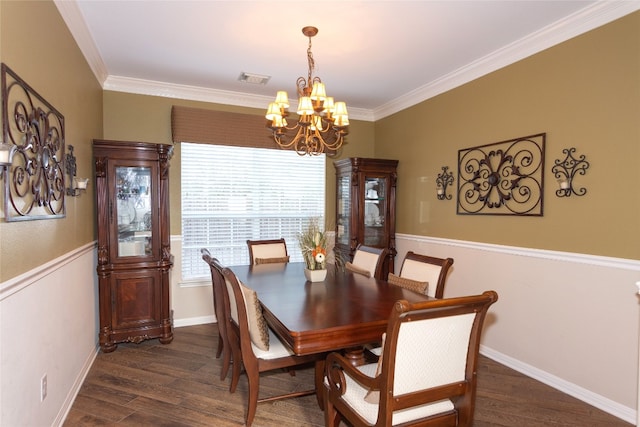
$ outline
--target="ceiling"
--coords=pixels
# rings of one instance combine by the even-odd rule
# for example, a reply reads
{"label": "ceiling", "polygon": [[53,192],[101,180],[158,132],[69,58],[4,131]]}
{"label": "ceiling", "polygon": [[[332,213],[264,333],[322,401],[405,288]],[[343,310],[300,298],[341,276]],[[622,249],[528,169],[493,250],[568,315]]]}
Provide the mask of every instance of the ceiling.
{"label": "ceiling", "polygon": [[[53,0],[104,89],[265,108],[278,90],[287,90],[291,99],[296,100],[295,85],[297,77],[307,77],[307,56],[308,38],[302,34],[301,28],[311,24],[320,30],[311,41],[316,73],[326,85],[329,96],[346,101],[352,118],[367,120],[379,119],[639,9],[639,1],[476,1],[222,1],[158,0],[136,1],[102,0]],[[270,76],[267,85],[257,85],[237,80],[242,72]]]}

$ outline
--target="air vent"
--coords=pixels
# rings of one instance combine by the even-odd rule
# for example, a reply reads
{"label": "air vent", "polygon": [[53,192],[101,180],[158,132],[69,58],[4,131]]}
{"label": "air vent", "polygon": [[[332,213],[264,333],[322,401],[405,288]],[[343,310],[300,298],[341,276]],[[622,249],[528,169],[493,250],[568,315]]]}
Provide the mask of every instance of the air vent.
{"label": "air vent", "polygon": [[238,80],[244,82],[254,84],[266,85],[270,78],[270,76],[261,75],[252,73],[242,72],[239,77]]}

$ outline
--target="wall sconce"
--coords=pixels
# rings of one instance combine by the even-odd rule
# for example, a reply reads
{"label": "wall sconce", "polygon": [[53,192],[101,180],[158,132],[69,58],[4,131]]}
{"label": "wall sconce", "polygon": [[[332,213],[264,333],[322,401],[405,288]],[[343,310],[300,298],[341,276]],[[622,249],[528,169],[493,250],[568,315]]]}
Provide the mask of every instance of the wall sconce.
{"label": "wall sconce", "polygon": [[13,157],[13,153],[15,148],[15,145],[0,141],[0,168],[11,165],[11,161]]}
{"label": "wall sconce", "polygon": [[583,188],[578,189],[574,187],[575,177],[577,175],[585,175],[586,171],[590,165],[585,159],[585,154],[576,159],[573,155],[577,149],[573,148],[565,149],[563,151],[567,156],[562,160],[556,159],[552,170],[560,188],[556,192],[556,197],[568,197],[574,194],[577,196],[582,196],[586,194],[587,190]]}
{"label": "wall sconce", "polygon": [[73,153],[75,148],[71,145],[68,145],[69,152],[65,156],[66,172],[69,177],[69,185],[66,189],[66,194],[69,196],[75,197],[80,195],[81,191],[86,191],[88,183],[88,178],[84,179],[80,178],[76,178],[76,173],[77,169],[76,158]]}
{"label": "wall sconce", "polygon": [[12,162],[13,154],[15,150],[15,145],[9,143],[1,142],[0,140],[0,180],[4,175],[4,171],[9,168]]}
{"label": "wall sconce", "polygon": [[8,187],[9,175],[5,173],[11,167],[14,151],[15,153],[15,145],[0,140],[0,181],[5,176],[7,176],[5,183],[5,191],[8,191]]}
{"label": "wall sconce", "polygon": [[449,194],[447,194],[447,187],[453,184],[454,180],[453,173],[451,172],[448,173],[448,167],[443,165],[442,169],[442,173],[437,175],[436,181],[437,191],[437,196],[438,200],[451,200],[452,196]]}

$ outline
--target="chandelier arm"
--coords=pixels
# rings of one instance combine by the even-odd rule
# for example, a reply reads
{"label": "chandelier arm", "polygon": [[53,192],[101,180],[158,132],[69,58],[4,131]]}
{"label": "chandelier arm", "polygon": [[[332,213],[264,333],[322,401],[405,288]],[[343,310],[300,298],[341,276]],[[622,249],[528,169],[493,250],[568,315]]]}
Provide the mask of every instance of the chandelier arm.
{"label": "chandelier arm", "polygon": [[307,84],[307,80],[303,77],[299,77],[296,82],[297,92],[298,92],[298,96],[309,96],[310,94],[310,88]]}
{"label": "chandelier arm", "polygon": [[332,129],[327,131],[319,134],[323,142],[324,147],[330,150],[335,150],[339,149],[342,144],[344,140],[344,136],[347,135],[338,130]]}
{"label": "chandelier arm", "polygon": [[284,126],[281,128],[279,129],[284,129],[288,131],[291,131],[304,126],[301,125],[300,122],[298,122],[296,123],[290,127],[288,126]]}
{"label": "chandelier arm", "polygon": [[296,144],[301,137],[301,133],[303,133],[303,129],[301,127],[296,134],[296,135],[290,142],[286,142],[283,138],[287,136],[283,134],[276,134],[274,131],[274,138],[277,144],[282,148],[290,148]]}

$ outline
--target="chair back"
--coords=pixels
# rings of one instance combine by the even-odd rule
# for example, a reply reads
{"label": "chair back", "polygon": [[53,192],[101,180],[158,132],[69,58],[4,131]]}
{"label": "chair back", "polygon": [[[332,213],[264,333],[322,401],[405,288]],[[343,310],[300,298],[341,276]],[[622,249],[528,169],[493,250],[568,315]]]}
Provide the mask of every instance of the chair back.
{"label": "chair back", "polygon": [[265,240],[247,240],[248,250],[249,248],[250,265],[253,265],[261,263],[276,262],[288,262],[288,254],[284,237],[279,239]]}
{"label": "chair back", "polygon": [[201,252],[203,260],[209,265],[212,279],[213,297],[214,311],[217,321],[219,333],[218,358],[222,352],[223,358],[223,364],[221,372],[221,379],[226,378],[230,366],[232,350],[230,342],[227,314],[229,311],[229,302],[226,293],[226,287],[225,280],[222,274],[223,267],[216,258],[212,257],[208,249],[202,247]]}
{"label": "chair back", "polygon": [[[412,304],[405,300],[396,301],[391,314],[385,336],[383,350],[377,369],[366,369],[368,365],[361,367],[369,379],[366,384],[371,388],[361,388],[351,379],[345,383],[345,378],[360,374],[343,356],[331,354],[327,360],[327,419],[335,419],[336,410],[354,426],[374,425],[379,426],[401,425],[406,426],[445,425],[472,426],[477,384],[477,363],[481,333],[488,309],[499,298],[495,291],[488,291],[480,295],[431,300]],[[375,401],[367,405],[362,402],[372,390],[379,390]]]}
{"label": "chair back", "polygon": [[451,258],[443,259],[415,253],[412,251],[408,251],[403,261],[399,276],[408,279],[429,283],[427,290],[427,295],[437,298],[443,298],[446,281],[449,269],[455,261]]}
{"label": "chair back", "polygon": [[[239,287],[239,283],[234,272],[223,266],[221,273],[225,281],[224,290],[226,301],[228,301],[229,313],[228,318],[229,324],[238,340],[238,344],[241,346],[241,336],[249,337],[246,307],[242,293]],[[238,295],[236,295],[236,287],[239,291]]]}
{"label": "chair back", "polygon": [[393,411],[410,406],[415,406],[416,402],[432,402],[444,399],[450,399],[457,412],[460,425],[471,425],[475,400],[477,381],[476,369],[482,328],[488,309],[499,298],[494,291],[487,291],[481,295],[447,299],[411,304],[406,301],[397,302],[391,315],[383,351],[382,374],[386,379],[380,393],[380,411],[391,415]]}
{"label": "chair back", "polygon": [[230,269],[226,267],[221,270],[225,280],[225,286],[226,296],[229,303],[229,326],[232,330],[239,344],[235,351],[240,351],[241,357],[245,366],[249,363],[256,363],[257,357],[268,357],[269,349],[269,336],[268,327],[262,315],[262,310],[256,293],[239,282],[234,272]]}
{"label": "chair back", "polygon": [[212,257],[208,249],[204,248],[201,249],[202,259],[209,265],[212,279],[214,312],[220,326],[224,317],[224,300],[222,286],[224,286],[224,279],[221,273],[221,270],[216,269],[215,264],[219,264],[217,259]]}
{"label": "chair back", "polygon": [[359,269],[368,271],[371,277],[383,280],[387,278],[382,278],[384,266],[388,253],[388,248],[379,248],[362,245],[358,245],[354,254],[352,264]]}

